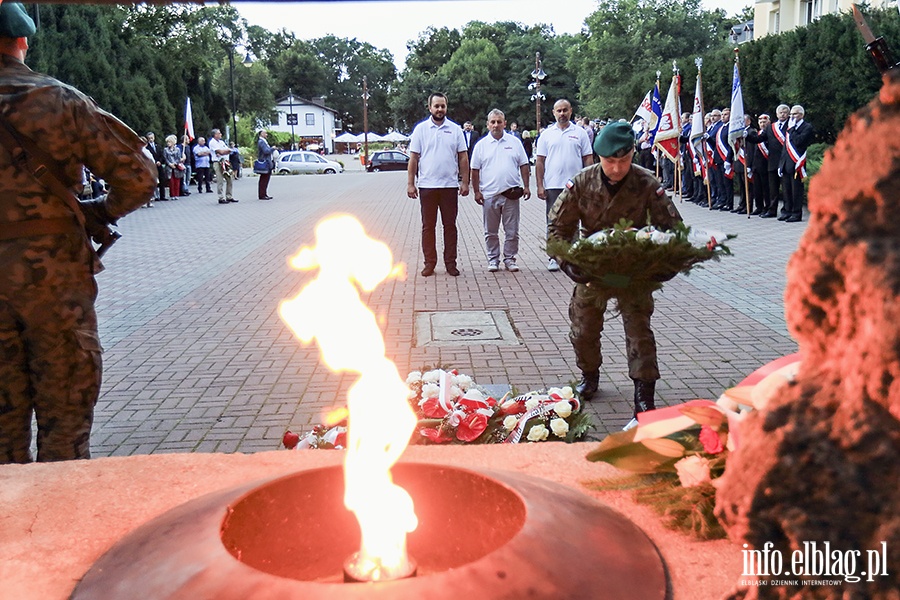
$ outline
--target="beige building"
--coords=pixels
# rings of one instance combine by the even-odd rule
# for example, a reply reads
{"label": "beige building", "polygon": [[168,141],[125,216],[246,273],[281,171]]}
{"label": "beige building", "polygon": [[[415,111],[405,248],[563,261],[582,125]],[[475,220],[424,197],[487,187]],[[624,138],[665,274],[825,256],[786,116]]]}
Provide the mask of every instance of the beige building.
{"label": "beige building", "polygon": [[[851,11],[852,0],[757,0],[754,9],[754,38],[758,39],[771,34],[779,34],[801,26],[805,26],[826,14]],[[881,8],[894,6],[897,0],[869,0],[868,4],[872,8]]]}

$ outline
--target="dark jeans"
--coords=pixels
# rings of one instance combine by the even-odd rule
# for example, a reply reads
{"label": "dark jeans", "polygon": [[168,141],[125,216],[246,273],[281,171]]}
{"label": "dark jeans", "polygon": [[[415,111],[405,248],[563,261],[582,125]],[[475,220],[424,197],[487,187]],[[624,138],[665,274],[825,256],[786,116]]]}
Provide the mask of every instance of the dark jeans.
{"label": "dark jeans", "polygon": [[258,199],[264,199],[267,195],[267,187],[269,183],[271,176],[271,172],[263,174],[259,174],[258,191]]}
{"label": "dark jeans", "polygon": [[425,266],[434,267],[437,263],[436,236],[437,216],[440,211],[443,234],[444,252],[443,252],[445,267],[456,267],[458,234],[456,221],[458,212],[458,188],[434,188],[428,189],[420,188],[419,192],[422,222],[422,246]]}
{"label": "dark jeans", "polygon": [[202,192],[205,184],[206,191],[211,193],[211,188],[210,184],[211,180],[210,175],[210,167],[196,167],[196,180],[198,187],[198,191]]}

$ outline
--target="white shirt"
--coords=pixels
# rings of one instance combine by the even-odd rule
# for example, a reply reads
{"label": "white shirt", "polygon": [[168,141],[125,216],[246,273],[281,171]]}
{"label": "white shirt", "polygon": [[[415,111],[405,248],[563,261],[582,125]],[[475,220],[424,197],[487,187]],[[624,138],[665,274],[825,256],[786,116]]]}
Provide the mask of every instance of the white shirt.
{"label": "white shirt", "polygon": [[459,172],[458,153],[467,151],[463,130],[459,125],[445,118],[440,126],[436,125],[431,117],[415,125],[410,138],[409,151],[419,154],[417,187],[426,189],[439,188],[459,188]]}
{"label": "white shirt", "polygon": [[556,123],[546,128],[540,135],[537,141],[536,156],[545,156],[543,189],[563,189],[567,181],[575,176],[584,167],[583,156],[592,155],[592,148],[586,132],[583,128],[570,122],[566,130],[561,130]]}
{"label": "white shirt", "polygon": [[530,164],[520,139],[505,131],[503,135],[499,140],[489,134],[481,138],[475,146],[472,155],[471,169],[479,169],[479,191],[486,197],[493,197],[512,187],[523,185],[520,167]]}
{"label": "white shirt", "polygon": [[[209,140],[207,145],[211,152],[211,161],[216,162],[229,159],[230,149],[226,142],[217,139],[214,137]],[[220,149],[229,150],[229,154],[224,154],[220,155],[216,151]]]}

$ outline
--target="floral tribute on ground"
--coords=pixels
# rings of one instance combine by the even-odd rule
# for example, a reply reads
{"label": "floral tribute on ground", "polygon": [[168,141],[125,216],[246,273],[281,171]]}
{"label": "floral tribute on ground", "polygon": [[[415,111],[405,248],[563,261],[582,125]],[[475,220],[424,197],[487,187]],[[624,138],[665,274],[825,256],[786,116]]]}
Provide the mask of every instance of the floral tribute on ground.
{"label": "floral tribute on ground", "polygon": [[610,434],[586,457],[592,461],[604,461],[632,475],[590,482],[590,487],[601,490],[631,489],[636,502],[649,505],[662,517],[664,526],[689,534],[698,539],[717,539],[727,537],[724,530],[714,513],[718,479],[724,473],[729,455],[740,444],[739,423],[750,411],[763,409],[776,391],[792,380],[799,366],[799,355],[791,355],[769,363],[746,378],[737,386],[725,391],[715,403],[709,400],[695,400],[676,406],[640,413],[638,426],[629,430]]}
{"label": "floral tribute on ground", "polygon": [[[409,401],[420,420],[410,444],[480,444],[558,441],[573,442],[582,438],[592,426],[590,415],[581,411],[581,405],[569,386],[531,392],[514,397],[493,398],[475,383],[471,377],[453,370],[434,369],[410,372],[406,382],[410,389]],[[346,420],[328,425],[318,425],[303,437],[288,430],[281,441],[287,449],[342,449],[346,439]]]}
{"label": "floral tribute on ground", "polygon": [[549,254],[578,267],[591,281],[591,286],[605,290],[612,295],[620,296],[632,293],[652,292],[661,289],[663,283],[679,273],[689,273],[692,268],[701,263],[709,260],[718,261],[724,255],[730,255],[731,251],[725,242],[737,236],[718,232],[692,231],[690,227],[679,222],[672,231],[657,230],[651,225],[638,229],[634,227],[631,221],[623,219],[613,228],[602,230],[572,243],[561,240],[548,240],[547,250]]}

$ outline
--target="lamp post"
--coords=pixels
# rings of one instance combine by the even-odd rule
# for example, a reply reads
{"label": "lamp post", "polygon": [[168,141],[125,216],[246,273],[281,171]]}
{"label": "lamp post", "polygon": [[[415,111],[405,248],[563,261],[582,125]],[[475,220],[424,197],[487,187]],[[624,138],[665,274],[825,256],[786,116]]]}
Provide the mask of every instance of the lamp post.
{"label": "lamp post", "polygon": [[363,81],[363,92],[362,96],[363,100],[363,113],[364,121],[363,125],[364,129],[364,160],[363,165],[367,164],[368,158],[368,119],[367,106],[369,95],[367,85],[367,77],[364,76]]}
{"label": "lamp post", "polygon": [[[235,145],[239,146],[236,121],[236,105],[235,96],[234,73],[234,54],[236,49],[236,45],[231,45],[229,51],[229,64],[230,86],[231,113],[232,115],[232,125],[234,136]],[[253,60],[249,52],[248,52],[241,64],[248,68],[253,65]]]}
{"label": "lamp post", "polygon": [[297,118],[293,111],[293,102],[292,90],[293,89],[289,88],[288,101],[289,99],[289,113],[286,118],[288,123],[291,127],[291,144],[290,149],[295,150],[296,148],[294,140],[295,140],[294,131],[295,124],[297,124]]}
{"label": "lamp post", "polygon": [[546,77],[546,73],[542,70],[542,64],[540,52],[535,52],[535,68],[531,74],[531,76],[535,81],[529,84],[528,89],[534,92],[531,96],[531,100],[536,102],[536,133],[540,134],[541,110],[541,101],[546,98],[540,89],[542,80]]}

